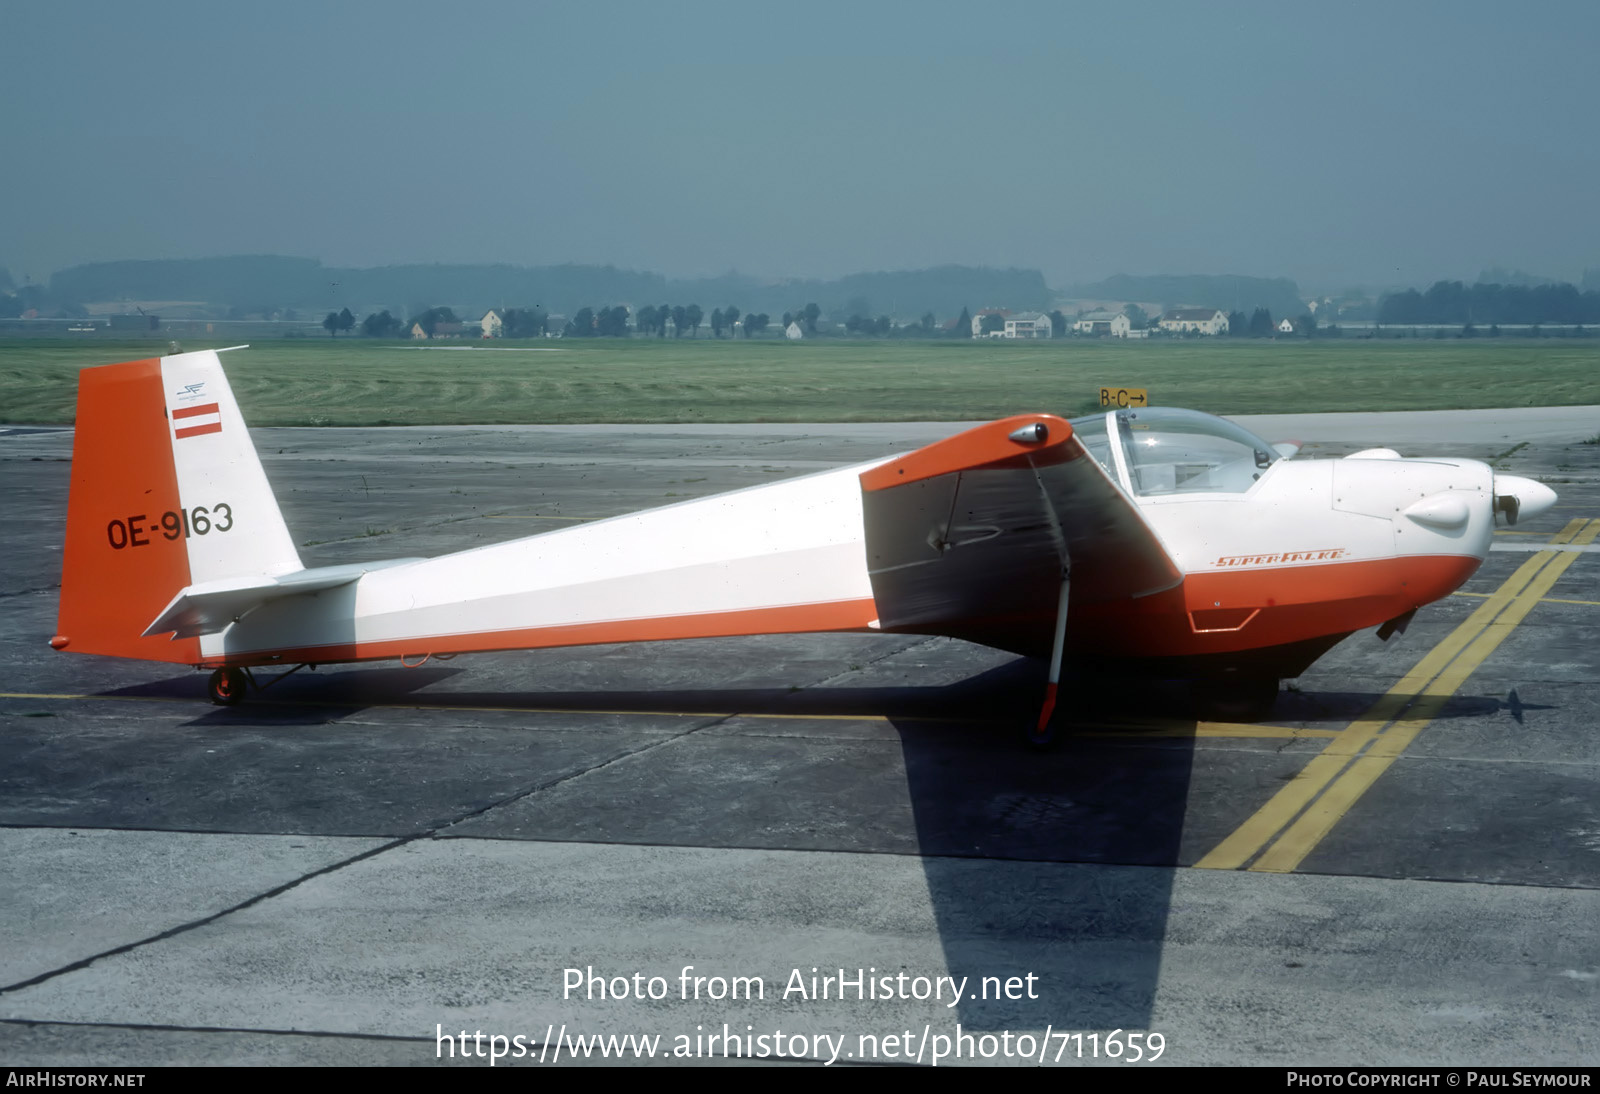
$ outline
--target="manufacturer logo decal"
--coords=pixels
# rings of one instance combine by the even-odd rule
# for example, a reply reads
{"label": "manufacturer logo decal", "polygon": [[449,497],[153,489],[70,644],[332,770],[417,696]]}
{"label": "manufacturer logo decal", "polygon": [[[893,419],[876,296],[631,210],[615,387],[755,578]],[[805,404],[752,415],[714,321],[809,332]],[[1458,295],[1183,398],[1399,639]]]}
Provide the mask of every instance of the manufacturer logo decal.
{"label": "manufacturer logo decal", "polygon": [[1349,553],[1345,547],[1313,550],[1280,552],[1248,555],[1225,556],[1216,560],[1216,565],[1224,567],[1240,567],[1290,564],[1334,560],[1347,557]]}

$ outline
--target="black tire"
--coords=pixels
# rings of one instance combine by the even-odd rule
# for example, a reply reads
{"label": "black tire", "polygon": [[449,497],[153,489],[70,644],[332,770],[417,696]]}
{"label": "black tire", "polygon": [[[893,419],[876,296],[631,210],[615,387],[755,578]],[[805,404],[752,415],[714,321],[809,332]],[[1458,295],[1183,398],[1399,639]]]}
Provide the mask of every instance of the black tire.
{"label": "black tire", "polygon": [[1279,693],[1279,680],[1272,676],[1230,676],[1194,681],[1191,692],[1195,715],[1201,719],[1228,722],[1260,722],[1270,717],[1276,705]]}
{"label": "black tire", "polygon": [[208,682],[208,690],[211,701],[216,705],[231,706],[242,702],[246,696],[248,680],[243,670],[236,667],[228,667],[215,670],[211,675]]}
{"label": "black tire", "polygon": [[1028,747],[1034,751],[1041,752],[1053,750],[1068,731],[1069,719],[1061,700],[1070,693],[1063,689],[1058,691],[1058,698],[1049,718],[1041,728],[1038,722],[1038,714],[1034,715],[1024,728],[1024,739]]}
{"label": "black tire", "polygon": [[1024,738],[1028,746],[1035,751],[1049,751],[1054,747],[1058,739],[1057,718],[1053,715],[1043,728],[1039,728],[1036,721],[1030,723],[1025,730]]}

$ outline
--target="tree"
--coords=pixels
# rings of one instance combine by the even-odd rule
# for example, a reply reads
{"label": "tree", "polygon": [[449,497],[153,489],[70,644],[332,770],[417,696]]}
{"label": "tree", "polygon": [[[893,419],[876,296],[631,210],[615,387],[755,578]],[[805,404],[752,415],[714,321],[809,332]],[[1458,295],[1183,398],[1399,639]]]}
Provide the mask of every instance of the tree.
{"label": "tree", "polygon": [[821,314],[820,307],[814,303],[806,304],[801,313],[804,317],[808,333],[816,334],[816,325]]}
{"label": "tree", "polygon": [[541,307],[519,309],[506,309],[502,314],[504,336],[510,338],[529,338],[542,337],[546,332],[548,325],[548,315]]}
{"label": "tree", "polygon": [[637,327],[640,332],[647,334],[654,331],[658,314],[657,309],[653,306],[646,305],[640,309],[637,315]]}
{"label": "tree", "polygon": [[322,322],[322,326],[330,333],[330,337],[336,337],[336,333],[340,329],[341,319],[338,313],[330,311]]}
{"label": "tree", "polygon": [[713,310],[711,317],[710,322],[715,338],[720,339],[722,336],[722,331],[725,325],[725,318],[721,308]]}
{"label": "tree", "polygon": [[364,336],[376,338],[386,338],[395,336],[401,328],[401,322],[386,309],[381,312],[370,314],[362,322],[362,330]]}
{"label": "tree", "polygon": [[584,307],[577,312],[569,324],[574,334],[579,337],[592,337],[595,333],[595,324],[596,318],[594,310],[589,307]]}
{"label": "tree", "polygon": [[1232,311],[1227,315],[1228,329],[1227,333],[1233,336],[1240,337],[1245,336],[1248,331],[1248,320],[1242,311]]}
{"label": "tree", "polygon": [[739,309],[730,306],[724,310],[724,321],[729,330],[730,336],[737,337],[737,325],[741,314]]}
{"label": "tree", "polygon": [[1125,306],[1123,313],[1129,320],[1131,329],[1142,330],[1147,328],[1149,321],[1147,313],[1136,303],[1131,303]]}
{"label": "tree", "polygon": [[338,326],[338,330],[347,332],[353,329],[355,325],[355,320],[353,315],[347,307],[342,309],[337,318]]}
{"label": "tree", "polygon": [[1064,337],[1067,331],[1068,324],[1065,315],[1058,309],[1048,313],[1051,321],[1052,333],[1052,337]]}
{"label": "tree", "polygon": [[594,317],[594,334],[603,337],[626,337],[628,333],[628,324],[629,312],[625,305],[602,308]]}
{"label": "tree", "polygon": [[956,337],[971,337],[971,318],[967,308],[964,306],[957,321]]}
{"label": "tree", "polygon": [[980,320],[980,333],[986,336],[992,333],[1003,332],[1005,327],[1005,320],[1003,316],[991,313],[982,316]]}
{"label": "tree", "polygon": [[1252,314],[1249,324],[1249,336],[1254,337],[1271,337],[1275,329],[1270,311],[1265,308],[1256,308]]}
{"label": "tree", "polygon": [[682,305],[676,306],[672,309],[672,318],[675,328],[675,337],[681,338],[687,329],[688,325],[687,309]]}
{"label": "tree", "polygon": [[691,304],[685,308],[685,317],[692,332],[692,336],[697,338],[698,327],[702,322],[704,314],[701,308],[696,304]]}
{"label": "tree", "polygon": [[767,313],[745,315],[744,328],[746,339],[754,334],[759,334],[765,331],[769,325],[770,319]]}

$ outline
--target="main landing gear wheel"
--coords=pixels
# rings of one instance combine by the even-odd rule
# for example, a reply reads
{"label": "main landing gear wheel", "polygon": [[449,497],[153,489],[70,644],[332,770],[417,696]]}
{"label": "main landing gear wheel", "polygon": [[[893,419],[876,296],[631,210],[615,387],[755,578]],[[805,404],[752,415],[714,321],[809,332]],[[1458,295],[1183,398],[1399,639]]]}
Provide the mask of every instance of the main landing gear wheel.
{"label": "main landing gear wheel", "polygon": [[228,667],[215,670],[208,679],[208,690],[211,701],[218,705],[235,705],[243,701],[246,695],[248,680],[242,669],[235,667]]}
{"label": "main landing gear wheel", "polygon": [[1048,749],[1056,738],[1055,711],[1063,663],[1065,634],[1070,598],[1070,564],[1063,554],[1061,575],[1052,648],[1048,665],[1048,682],[1039,715],[1027,733],[1026,740],[1034,750]]}
{"label": "main landing gear wheel", "polygon": [[1057,715],[1053,713],[1041,724],[1031,720],[1025,733],[1025,741],[1033,751],[1049,751],[1057,744],[1058,736]]}

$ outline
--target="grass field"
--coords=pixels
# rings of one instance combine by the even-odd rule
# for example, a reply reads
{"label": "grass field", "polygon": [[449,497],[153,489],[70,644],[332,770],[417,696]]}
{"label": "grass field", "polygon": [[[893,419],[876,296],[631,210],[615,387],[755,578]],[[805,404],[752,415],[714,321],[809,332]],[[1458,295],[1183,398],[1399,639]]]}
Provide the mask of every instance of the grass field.
{"label": "grass field", "polygon": [[[619,422],[793,422],[986,419],[1036,410],[1076,415],[1093,409],[1101,384],[1149,388],[1153,404],[1231,413],[1483,408],[1600,403],[1600,340],[1417,339],[1292,341],[1198,340],[1123,343],[1065,340],[1040,343],[972,342],[578,340],[433,346],[342,339],[273,341],[224,357],[246,419],[257,425],[468,424]],[[70,423],[78,368],[160,354],[166,341],[0,341],[0,422]],[[187,351],[209,347],[186,340]]]}

